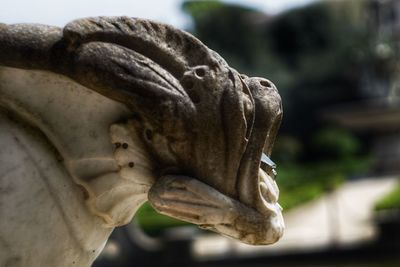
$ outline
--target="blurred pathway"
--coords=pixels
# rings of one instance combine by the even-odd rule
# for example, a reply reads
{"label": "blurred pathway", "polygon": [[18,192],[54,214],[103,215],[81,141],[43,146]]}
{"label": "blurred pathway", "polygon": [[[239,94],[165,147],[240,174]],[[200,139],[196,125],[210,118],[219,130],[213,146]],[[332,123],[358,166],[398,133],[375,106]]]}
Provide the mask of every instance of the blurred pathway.
{"label": "blurred pathway", "polygon": [[284,214],[286,229],[283,237],[276,245],[256,247],[245,245],[233,240],[215,235],[200,237],[194,242],[193,249],[195,257],[204,258],[214,258],[223,254],[248,255],[272,253],[275,255],[288,252],[315,251],[326,249],[330,246],[347,246],[356,244],[362,242],[372,241],[376,235],[376,230],[372,221],[373,209],[376,201],[393,189],[398,180],[394,177],[384,177],[375,179],[371,178],[348,182],[335,191],[320,198],[292,210]]}

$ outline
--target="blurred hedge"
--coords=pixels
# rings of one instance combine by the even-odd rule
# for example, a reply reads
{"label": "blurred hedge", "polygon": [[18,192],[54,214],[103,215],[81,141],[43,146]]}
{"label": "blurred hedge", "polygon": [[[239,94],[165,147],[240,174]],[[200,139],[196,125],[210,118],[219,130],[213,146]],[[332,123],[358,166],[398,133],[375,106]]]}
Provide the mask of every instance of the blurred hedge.
{"label": "blurred hedge", "polygon": [[381,210],[400,209],[400,180],[399,183],[396,188],[395,188],[388,194],[377,202],[375,206],[375,210],[379,211]]}

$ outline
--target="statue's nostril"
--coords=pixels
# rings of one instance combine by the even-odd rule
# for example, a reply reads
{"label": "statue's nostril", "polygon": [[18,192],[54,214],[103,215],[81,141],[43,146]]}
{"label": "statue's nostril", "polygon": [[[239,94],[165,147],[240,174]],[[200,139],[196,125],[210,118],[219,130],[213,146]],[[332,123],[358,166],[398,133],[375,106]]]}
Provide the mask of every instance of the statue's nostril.
{"label": "statue's nostril", "polygon": [[268,88],[272,88],[273,87],[271,83],[269,81],[265,80],[262,80],[258,83],[260,83],[260,85]]}
{"label": "statue's nostril", "polygon": [[148,142],[151,142],[153,137],[153,133],[150,129],[146,129],[144,133],[145,137]]}

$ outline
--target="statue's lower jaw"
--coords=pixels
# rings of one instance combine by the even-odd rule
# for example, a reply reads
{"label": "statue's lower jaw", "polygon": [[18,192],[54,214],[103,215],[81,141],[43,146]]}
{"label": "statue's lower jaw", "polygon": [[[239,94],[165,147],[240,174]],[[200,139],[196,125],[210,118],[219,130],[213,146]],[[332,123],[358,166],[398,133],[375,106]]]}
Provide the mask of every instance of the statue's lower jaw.
{"label": "statue's lower jaw", "polygon": [[[284,221],[282,214],[282,207],[278,204],[279,190],[275,180],[262,169],[258,169],[258,175],[246,177],[249,182],[245,183],[251,188],[241,191],[240,187],[237,188],[239,197],[235,203],[235,218],[229,227],[226,225],[214,225],[214,231],[219,233],[239,240],[244,243],[252,245],[265,245],[272,244],[278,241],[282,236],[285,228]],[[250,204],[241,202],[240,197],[251,201]]]}
{"label": "statue's lower jaw", "polygon": [[282,237],[285,227],[284,220],[282,214],[282,207],[278,204],[279,196],[279,190],[275,180],[274,180],[262,170],[260,168],[260,198],[261,200],[259,206],[261,206],[260,213],[267,215],[270,230],[268,230],[266,239],[271,240],[275,240],[274,242],[278,241]]}
{"label": "statue's lower jaw", "polygon": [[281,212],[281,208],[277,202],[278,196],[277,188],[273,181],[264,171],[260,169],[258,190],[253,192],[257,201],[253,202],[253,206],[246,205],[238,200],[229,197],[197,179],[185,176],[176,176],[172,175],[159,178],[152,187],[149,192],[149,200],[153,207],[160,213],[182,220],[199,225],[202,228],[208,229],[251,245],[263,245],[275,243],[282,236],[284,228],[283,218]]}
{"label": "statue's lower jaw", "polygon": [[239,239],[243,242],[252,245],[263,245],[272,244],[278,241],[282,237],[285,227],[282,213],[282,209],[278,202],[279,194],[279,190],[274,180],[263,170],[259,168],[258,185],[258,190],[254,191],[254,200],[250,209],[254,211],[255,220],[250,220],[247,218],[242,218],[237,221],[238,225],[242,224],[240,227],[243,231],[249,233]]}

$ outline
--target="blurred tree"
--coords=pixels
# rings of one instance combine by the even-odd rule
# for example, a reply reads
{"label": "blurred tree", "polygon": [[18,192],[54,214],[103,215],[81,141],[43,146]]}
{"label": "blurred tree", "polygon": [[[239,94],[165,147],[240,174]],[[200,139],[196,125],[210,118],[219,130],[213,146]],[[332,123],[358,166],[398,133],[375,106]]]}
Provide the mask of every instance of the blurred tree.
{"label": "blurred tree", "polygon": [[265,29],[265,36],[270,36],[273,50],[289,67],[294,78],[292,83],[285,89],[285,103],[286,111],[282,130],[292,133],[306,143],[310,143],[310,138],[318,128],[323,127],[323,123],[320,119],[320,111],[329,106],[339,103],[350,102],[362,97],[361,92],[363,74],[363,67],[368,61],[369,42],[366,25],[354,19],[355,14],[351,12],[341,12],[352,1],[337,1],[333,2],[320,2],[307,7],[290,11],[280,16]]}
{"label": "blurred tree", "polygon": [[344,129],[335,128],[329,127],[330,128],[325,128],[317,132],[313,137],[311,142],[314,148],[316,156],[322,159],[335,160],[339,160],[348,159],[356,156],[360,148],[360,144],[358,140],[348,131]]}
{"label": "blurred tree", "polygon": [[301,154],[303,149],[302,144],[295,138],[291,136],[287,135],[279,135],[274,145],[274,160],[280,163],[288,164],[294,162],[296,162]]}
{"label": "blurred tree", "polygon": [[221,53],[224,58],[237,68],[243,70],[249,69],[254,70],[254,66],[259,63],[261,57],[265,57],[266,50],[264,48],[265,43],[259,29],[254,24],[253,17],[258,17],[262,18],[266,16],[253,9],[236,5],[228,5],[215,0],[207,1],[188,1],[183,3],[183,10],[189,14],[193,19],[195,28],[194,33],[199,39],[203,41],[212,49]]}

